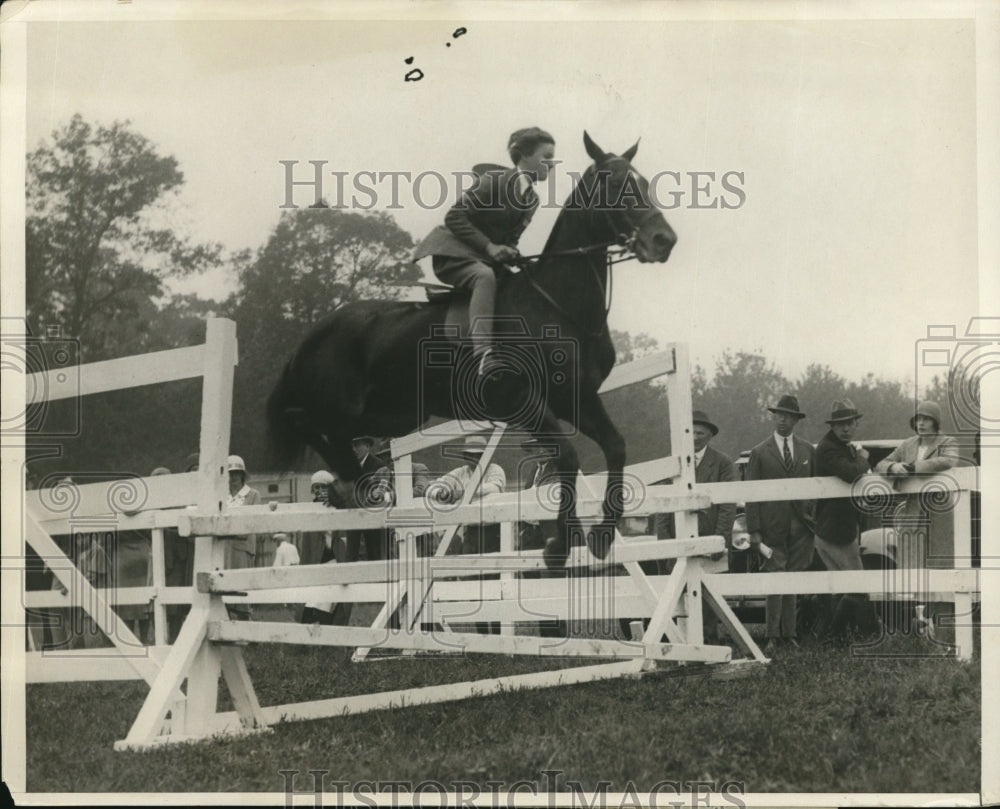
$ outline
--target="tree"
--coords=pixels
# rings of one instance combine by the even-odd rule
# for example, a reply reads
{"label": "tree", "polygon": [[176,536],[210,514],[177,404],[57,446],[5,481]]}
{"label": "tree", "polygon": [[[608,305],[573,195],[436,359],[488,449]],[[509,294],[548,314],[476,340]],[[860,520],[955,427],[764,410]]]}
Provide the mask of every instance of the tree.
{"label": "tree", "polygon": [[743,351],[734,354],[726,350],[716,364],[715,373],[710,384],[704,370],[696,367],[692,382],[693,404],[695,409],[705,410],[720,428],[720,434],[715,443],[721,450],[734,457],[759,442],[769,429],[769,418],[766,408],[783,393],[791,390],[790,382],[762,355]]}
{"label": "tree", "polygon": [[282,368],[309,329],[334,310],[351,301],[366,299],[393,300],[422,276],[420,270],[410,259],[413,240],[388,213],[363,214],[321,207],[285,211],[264,246],[254,253],[247,250],[235,259],[241,283],[238,291],[227,303],[225,308],[237,324],[240,359],[236,374],[233,431],[233,448],[259,469],[265,459],[264,403]]}
{"label": "tree", "polygon": [[218,262],[219,246],[193,244],[170,229],[153,224],[167,214],[170,197],[184,181],[175,158],[160,156],[149,140],[132,130],[128,121],[94,127],[78,115],[27,157],[26,282],[26,308],[31,331],[40,335],[48,325],[59,324],[66,336],[80,339],[84,362],[143,351],[132,338],[149,332],[148,326],[162,307],[163,279],[202,270]]}

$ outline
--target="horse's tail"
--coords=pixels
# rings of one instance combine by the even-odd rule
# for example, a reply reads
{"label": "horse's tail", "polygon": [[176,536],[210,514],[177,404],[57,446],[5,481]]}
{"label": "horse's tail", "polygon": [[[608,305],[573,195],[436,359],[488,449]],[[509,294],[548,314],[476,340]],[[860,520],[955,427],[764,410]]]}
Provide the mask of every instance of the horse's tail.
{"label": "horse's tail", "polygon": [[294,373],[295,357],[285,365],[279,380],[267,400],[266,410],[268,433],[268,446],[269,468],[280,471],[291,471],[302,458],[307,445],[303,427],[303,413],[300,403],[294,395]]}

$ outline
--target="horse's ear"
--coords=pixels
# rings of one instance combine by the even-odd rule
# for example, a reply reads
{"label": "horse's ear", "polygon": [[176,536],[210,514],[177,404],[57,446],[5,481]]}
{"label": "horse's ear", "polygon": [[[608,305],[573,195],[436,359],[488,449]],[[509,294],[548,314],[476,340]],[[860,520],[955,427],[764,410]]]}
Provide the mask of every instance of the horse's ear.
{"label": "horse's ear", "polygon": [[623,153],[622,157],[630,162],[634,157],[637,152],[639,141],[638,139],[635,144]]}
{"label": "horse's ear", "polygon": [[606,158],[606,154],[591,138],[585,129],[583,137],[585,146],[588,155],[598,164],[602,163]]}

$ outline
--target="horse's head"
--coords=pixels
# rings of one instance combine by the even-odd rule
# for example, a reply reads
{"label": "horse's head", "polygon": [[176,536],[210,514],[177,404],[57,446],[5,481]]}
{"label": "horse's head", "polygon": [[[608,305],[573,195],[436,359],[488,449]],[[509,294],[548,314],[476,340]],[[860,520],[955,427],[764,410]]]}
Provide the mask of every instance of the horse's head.
{"label": "horse's head", "polygon": [[630,162],[637,152],[638,142],[619,156],[611,153],[605,153],[584,131],[584,142],[587,152],[594,162],[585,172],[573,193],[569,204],[590,213],[592,232],[603,239],[614,240],[629,247],[641,262],[666,262],[678,238],[660,210],[650,202],[648,181],[633,168]]}

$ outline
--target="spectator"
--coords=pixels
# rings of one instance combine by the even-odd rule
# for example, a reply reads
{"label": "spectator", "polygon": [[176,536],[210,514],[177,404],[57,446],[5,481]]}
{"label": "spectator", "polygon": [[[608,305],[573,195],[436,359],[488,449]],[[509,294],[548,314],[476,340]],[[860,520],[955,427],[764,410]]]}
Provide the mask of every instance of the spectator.
{"label": "spectator", "polygon": [[[731,482],[736,479],[735,468],[731,459],[709,445],[720,430],[704,411],[696,410],[692,412],[692,435],[694,447],[695,479],[697,483]],[[727,551],[732,551],[732,534],[736,513],[736,505],[715,503],[698,511],[698,536],[723,536]],[[655,515],[653,519],[654,531],[658,538],[676,538],[674,517],[672,513]],[[703,607],[703,624],[706,638],[718,635],[718,619],[714,611],[705,603]],[[669,573],[673,568],[675,560],[663,560],[662,566],[654,563],[642,569],[652,573],[660,572]],[[623,634],[628,635],[628,619],[622,619]],[[725,550],[711,555],[713,560],[721,559]],[[667,484],[670,480],[662,480],[653,485]]]}
{"label": "spectator", "polygon": [[[165,584],[169,587],[190,587],[193,583],[194,549],[194,536],[180,536],[176,528],[164,528]],[[172,643],[176,638],[191,606],[185,604],[173,604],[166,607],[168,627],[167,642]],[[188,454],[184,463],[184,473],[197,472],[199,468],[199,452]]]}
{"label": "spectator", "polygon": [[[554,452],[540,445],[537,439],[530,437],[521,443],[521,447],[527,454],[532,463],[525,465],[527,470],[525,490],[531,490],[557,482],[556,471],[554,463]],[[529,520],[518,523],[518,550],[543,550],[547,537],[554,536],[557,529],[557,520]],[[567,622],[561,619],[554,619],[536,623],[540,637],[560,638],[569,636]],[[546,578],[552,576],[564,576],[564,572],[555,573],[540,571],[527,571],[522,574],[523,578]]]}
{"label": "spectator", "polygon": [[[829,499],[818,499],[816,507],[815,549],[827,570],[863,570],[859,541],[861,516],[850,497]],[[852,484],[869,470],[869,453],[863,448],[857,448],[851,443],[863,414],[858,411],[850,399],[833,401],[830,418],[826,422],[831,428],[815,448],[815,472],[817,476],[835,476],[848,483]],[[833,639],[841,638],[856,628],[862,635],[870,635],[878,630],[878,623],[872,606],[865,594],[845,594],[837,602],[827,631]]]}
{"label": "spectator", "polygon": [[[907,495],[901,510],[897,514],[895,526],[902,555],[899,566],[950,569],[954,567],[954,536],[951,511],[953,498],[939,504],[919,494]],[[959,464],[959,445],[953,437],[940,434],[941,408],[933,401],[920,401],[916,407],[915,414],[909,422],[916,435],[904,441],[876,466],[876,471],[899,481],[915,475],[931,475],[943,472]],[[930,616],[936,627],[944,627],[943,617],[954,615],[953,605],[949,602],[931,603]],[[953,632],[935,631],[940,640],[948,640],[953,636]]]}
{"label": "spectator", "polygon": [[[300,554],[300,563],[304,565],[322,564],[324,555],[328,552],[333,553],[335,538],[332,531],[303,532],[301,539]],[[310,498],[312,502],[330,506],[337,507],[338,499],[333,490],[336,480],[333,474],[325,470],[318,470],[311,476],[310,487]],[[338,536],[336,540],[338,547],[336,553],[342,560],[347,549]]]}
{"label": "spectator", "polygon": [[[111,584],[112,566],[104,547],[97,532],[88,532],[75,534],[78,553],[76,564],[82,574],[94,589],[105,589]],[[81,641],[84,648],[100,648],[108,645],[105,636],[92,616],[90,611],[96,609],[98,605],[85,603],[83,607],[76,610],[79,620],[75,627],[79,632],[79,640],[72,645],[77,646]]]}
{"label": "spectator", "polygon": [[[388,441],[374,454],[381,465],[374,475],[373,501],[388,506],[395,505],[397,486],[395,464]],[[413,461],[411,465],[412,472],[409,480],[399,482],[412,486],[412,494],[414,498],[423,497],[427,487],[433,479],[426,464]],[[418,555],[423,556],[429,555],[433,550],[433,533],[417,535],[416,542]],[[392,541],[393,537],[392,528],[385,528],[384,546],[392,551],[391,556],[397,556],[396,547]]]}
{"label": "spectator", "polygon": [[[428,486],[427,493],[436,503],[455,504],[462,501],[471,483],[474,472],[480,465],[487,442],[483,436],[469,436],[465,439],[462,455],[464,461],[463,465],[452,470]],[[485,526],[490,530],[484,533],[482,524],[467,524],[462,549],[463,553],[495,552],[499,550],[499,526]],[[497,463],[491,463],[483,470],[479,485],[469,498],[471,503],[490,495],[502,493],[506,487],[506,477],[503,469]]]}
{"label": "spectator", "polygon": [[[244,460],[239,455],[230,455],[227,460],[230,494],[227,502],[228,506],[253,505],[261,504],[260,492],[246,484],[246,470]],[[236,537],[225,537],[225,546],[224,569],[233,569],[254,567],[257,552],[257,539],[255,534]],[[230,604],[230,614],[236,619],[249,620],[252,614],[251,605],[246,603]]]}
{"label": "spectator", "polygon": [[[762,572],[805,571],[812,560],[814,544],[811,523],[812,503],[802,500],[747,502],[746,519],[752,548],[759,551],[764,542],[772,554],[762,565]],[[785,394],[774,407],[769,407],[775,426],[774,434],[753,448],[748,461],[747,480],[788,479],[811,477],[814,469],[813,447],[806,441],[794,435],[795,426],[807,415],[800,411],[796,396]],[[796,595],[770,595],[766,599],[766,632],[768,640],[765,652],[770,654],[776,651],[779,641],[796,648]]]}
{"label": "spectator", "polygon": [[[482,466],[482,459],[487,443],[485,437],[473,435],[466,437],[463,448],[463,465],[452,470],[429,485],[426,493],[439,503],[453,504],[462,502],[472,483],[473,474]],[[496,553],[500,548],[500,537],[499,526],[495,524],[487,525],[477,522],[465,525],[461,550],[462,554]],[[489,463],[483,471],[479,483],[469,498],[470,504],[490,495],[502,493],[506,487],[506,477],[503,469],[497,463]],[[499,622],[479,622],[476,629],[481,633],[499,634]]]}
{"label": "spectator", "polygon": [[[695,453],[695,478],[697,483],[731,482],[736,479],[735,470],[732,459],[710,446],[712,439],[718,435],[719,429],[703,411],[697,410],[693,414],[693,437]],[[732,529],[736,514],[736,504],[714,504],[698,511],[698,536],[709,536],[720,535],[724,537],[727,549],[731,549]]]}
{"label": "spectator", "polygon": [[[377,442],[374,436],[362,435],[352,439],[351,447],[361,469],[361,474],[355,483],[352,497],[351,506],[355,508],[371,507],[374,503],[371,499],[374,486],[374,475],[382,465],[372,453],[373,449]],[[367,529],[358,531],[352,531],[347,534],[347,561],[352,562],[360,559],[360,542],[364,540],[367,560],[372,561],[385,558],[383,545],[384,529]]]}
{"label": "spectator", "polygon": [[272,538],[277,544],[275,555],[272,566],[275,567],[281,567],[298,565],[300,562],[299,552],[295,545],[289,539],[288,534],[280,532],[273,534]]}

